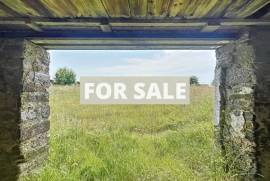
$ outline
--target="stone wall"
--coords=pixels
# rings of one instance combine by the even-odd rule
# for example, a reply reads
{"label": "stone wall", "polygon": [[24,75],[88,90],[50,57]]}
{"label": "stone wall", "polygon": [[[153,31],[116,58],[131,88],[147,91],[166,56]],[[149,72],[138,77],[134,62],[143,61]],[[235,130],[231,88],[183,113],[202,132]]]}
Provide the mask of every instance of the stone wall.
{"label": "stone wall", "polygon": [[49,120],[48,120],[50,111],[49,106],[49,100],[48,89],[50,84],[49,73],[49,57],[47,52],[42,48],[33,44],[28,41],[20,39],[0,39],[0,164],[0,176],[1,180],[16,180],[21,176],[29,173],[39,167],[48,156]]}
{"label": "stone wall", "polygon": [[[250,31],[243,33],[240,38],[236,41],[220,48],[216,52],[217,56],[216,77],[216,118],[215,123],[220,144],[227,162],[226,169],[234,171],[242,178],[246,180],[253,180],[257,178],[264,180],[270,180],[270,59],[270,30],[254,29],[250,29]],[[47,52],[42,48],[22,39],[0,39],[0,164],[0,180],[9,181],[16,180],[22,176],[30,173],[40,167],[48,155],[49,123],[48,119],[50,111],[48,89],[50,84],[49,73],[49,57]]]}
{"label": "stone wall", "polygon": [[219,141],[221,144],[222,150],[227,162],[226,169],[234,172],[246,180],[260,179],[265,180],[270,180],[270,124],[270,59],[270,30],[250,29],[250,31],[242,33],[240,39],[232,43],[217,49],[216,53],[217,59],[217,63],[215,72],[216,92],[216,124]]}

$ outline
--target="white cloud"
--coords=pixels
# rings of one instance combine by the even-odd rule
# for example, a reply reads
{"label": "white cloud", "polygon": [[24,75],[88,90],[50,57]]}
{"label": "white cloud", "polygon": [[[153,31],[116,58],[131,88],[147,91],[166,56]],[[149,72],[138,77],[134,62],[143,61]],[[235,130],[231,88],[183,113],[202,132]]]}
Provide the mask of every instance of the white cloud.
{"label": "white cloud", "polygon": [[194,75],[198,76],[202,83],[210,83],[213,79],[215,63],[215,55],[214,51],[209,50],[205,51],[201,50],[200,51],[192,50],[165,50],[160,54],[155,54],[150,58],[132,58],[125,60],[125,64],[112,66],[98,68],[96,71],[102,74],[117,75],[176,75],[189,76]]}

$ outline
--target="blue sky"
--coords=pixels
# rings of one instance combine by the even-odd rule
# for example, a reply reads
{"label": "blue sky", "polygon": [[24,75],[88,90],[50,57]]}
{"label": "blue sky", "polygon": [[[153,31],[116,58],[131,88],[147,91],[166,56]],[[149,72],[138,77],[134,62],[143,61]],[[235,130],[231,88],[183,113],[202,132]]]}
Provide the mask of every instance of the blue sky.
{"label": "blue sky", "polygon": [[58,50],[56,51],[50,51],[51,60],[50,69],[50,74],[53,79],[56,70],[63,67],[67,67],[73,69],[77,75],[77,80],[81,76],[113,76],[146,75],[157,75],[161,76],[172,75],[189,76],[194,75],[198,77],[201,83],[211,83],[214,76],[214,70],[216,62],[214,50]]}

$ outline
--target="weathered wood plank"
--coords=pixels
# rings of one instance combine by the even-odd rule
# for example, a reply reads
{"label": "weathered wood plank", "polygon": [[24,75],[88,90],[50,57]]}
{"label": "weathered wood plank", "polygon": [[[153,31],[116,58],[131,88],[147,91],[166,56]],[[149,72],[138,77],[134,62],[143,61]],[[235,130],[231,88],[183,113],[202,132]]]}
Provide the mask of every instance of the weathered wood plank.
{"label": "weathered wood plank", "polygon": [[[29,16],[36,17],[40,16],[49,17],[55,16],[56,17],[130,17],[168,17],[166,16],[190,19],[205,18],[222,18],[223,16],[227,18],[244,18],[249,16],[268,4],[270,0],[56,0],[1,0],[0,2],[7,6],[2,9],[0,16],[4,16],[8,14],[15,16],[16,13],[20,16]],[[6,11],[7,8],[12,9],[15,13],[11,13]]]}
{"label": "weathered wood plank", "polygon": [[95,17],[108,17],[106,10],[105,10],[101,1],[102,0],[75,0],[74,3],[75,7],[76,5],[77,12],[76,17],[90,17],[88,16]]}
{"label": "weathered wood plank", "polygon": [[110,25],[106,24],[101,24],[100,27],[101,31],[104,32],[112,32],[112,29]]}
{"label": "weathered wood plank", "polygon": [[101,0],[67,0],[63,1],[47,0],[40,0],[55,16],[60,17],[108,17],[107,13],[102,4]]}
{"label": "weathered wood plank", "polygon": [[207,24],[207,21],[189,20],[190,21],[184,20],[176,20],[178,21],[172,20],[130,20],[124,21],[110,20],[110,24],[113,26],[131,27],[135,26],[140,27],[152,27],[150,26],[157,27],[168,27],[172,26],[177,27],[190,27],[203,26]]}
{"label": "weathered wood plank", "polygon": [[130,13],[129,2],[128,0],[101,0],[102,3],[107,12],[110,17],[130,17]]}
{"label": "weathered wood plank", "polygon": [[0,10],[0,17],[6,17],[10,16],[8,13],[1,9]]}
{"label": "weathered wood plank", "polygon": [[170,4],[169,11],[169,16],[172,17],[178,16],[179,17],[189,19],[193,17],[194,13],[195,9],[196,11],[196,6],[199,6],[202,1],[200,0],[172,0],[174,1]]}
{"label": "weathered wood plank", "polygon": [[244,18],[249,16],[256,12],[258,10],[266,5],[270,2],[269,0],[213,0],[203,0],[205,1],[197,0],[173,0],[173,1],[170,5],[169,12],[169,16],[174,17],[176,16],[185,18],[189,19],[204,18],[222,18],[225,14],[225,17],[230,18]]}
{"label": "weathered wood plank", "polygon": [[66,38],[68,39],[32,39],[32,43],[33,42],[40,45],[55,45],[53,44],[61,45],[65,45],[69,44],[76,45],[128,45],[126,46],[131,45],[137,44],[137,45],[141,44],[158,45],[187,45],[191,44],[196,45],[194,44],[201,45],[199,44],[211,45],[215,44],[216,45],[220,45],[225,44],[230,42],[230,40],[216,39],[213,40],[209,39],[210,40],[204,39],[199,39],[201,38],[196,39],[176,38],[159,39],[135,38],[137,39],[131,38],[111,39],[107,38],[107,39],[102,38],[104,39],[99,38],[99,39],[95,38],[89,39],[86,38],[82,39],[70,39]]}
{"label": "weathered wood plank", "polygon": [[1,4],[2,3],[8,7],[22,16],[40,16],[40,14],[36,11],[30,7],[21,0],[1,0]]}
{"label": "weathered wood plank", "polygon": [[242,8],[245,4],[244,0],[234,0],[227,9],[225,13],[224,14],[225,17],[229,17],[231,18],[235,16],[235,12]]}
{"label": "weathered wood plank", "polygon": [[[152,27],[150,26],[157,27],[196,27],[200,26],[202,27],[206,25],[210,22],[215,22],[227,26],[270,26],[270,19],[203,19],[189,20],[167,19],[131,19],[113,18],[107,20],[111,26],[130,27]],[[32,22],[46,26],[74,26],[72,27],[81,26],[99,26],[103,19],[91,18],[48,18],[38,17],[34,18],[10,17],[0,17],[0,24],[19,24],[29,20],[29,18]]]}
{"label": "weathered wood plank", "polygon": [[145,17],[147,14],[147,0],[131,0],[129,1],[130,5],[130,9],[131,15],[133,17]]}
{"label": "weathered wood plank", "polygon": [[259,19],[261,20],[255,19],[247,21],[238,21],[234,19],[232,20],[224,21],[220,23],[221,25],[226,26],[228,27],[226,28],[229,28],[235,26],[265,26],[269,27],[270,25],[270,20],[264,19]]}
{"label": "weathered wood plank", "polygon": [[211,9],[209,11],[206,16],[208,18],[222,18],[226,12],[226,9],[230,6],[233,1],[234,0],[224,0],[220,1],[220,0],[216,2],[215,6]]}
{"label": "weathered wood plank", "polygon": [[42,32],[43,30],[36,24],[30,21],[27,21],[25,22],[26,26],[27,26],[33,30],[38,32]]}
{"label": "weathered wood plank", "polygon": [[[196,18],[201,18],[206,17],[209,11],[215,7],[216,7],[216,4],[221,1],[219,0],[203,0],[205,1],[200,1],[200,4],[197,5],[194,12],[193,11],[193,16],[191,17]],[[223,1],[224,3],[224,0]]]}
{"label": "weathered wood plank", "polygon": [[188,19],[193,19],[197,17],[194,17],[194,13],[197,7],[199,7],[202,2],[201,0],[191,0],[193,1],[188,1],[190,2],[186,1],[189,3],[186,7],[183,12],[183,13],[182,17],[183,16]]}
{"label": "weathered wood plank", "polygon": [[112,32],[112,29],[110,24],[108,20],[107,19],[103,19],[100,24],[100,28],[102,32]]}
{"label": "weathered wood plank", "polygon": [[126,38],[139,39],[137,38],[143,39],[141,38],[148,39],[187,39],[196,40],[200,39],[207,40],[230,40],[234,39],[235,40],[238,36],[237,32],[232,32],[228,31],[224,32],[206,33],[191,31],[187,32],[187,31],[180,32],[182,31],[129,31],[105,33],[100,31],[46,31],[40,33],[38,32],[34,33],[28,32],[14,31],[10,32],[1,32],[2,37],[13,38],[21,38],[19,37],[34,39],[51,39],[49,38],[59,39],[63,38],[65,39],[69,38],[82,39],[109,39],[109,38],[117,40]]}
{"label": "weathered wood plank", "polygon": [[51,26],[51,27],[55,26],[62,27],[60,26],[67,27],[74,27],[74,28],[83,26],[86,27],[99,26],[100,23],[99,22],[95,23],[94,21],[94,23],[90,22],[49,22],[37,21],[36,23],[46,27],[47,26]]}
{"label": "weathered wood plank", "polygon": [[151,16],[156,17],[163,17],[167,16],[169,12],[168,11],[169,5],[170,7],[171,0],[148,0],[148,16],[153,17]]}
{"label": "weathered wood plank", "polygon": [[201,29],[201,32],[214,32],[218,30],[221,26],[220,24],[209,24],[205,26]]}
{"label": "weathered wood plank", "polygon": [[227,10],[226,14],[225,12],[225,17],[230,18],[243,18],[247,17],[251,15],[263,7],[267,5],[270,1],[268,0],[236,0]]}
{"label": "weathered wood plank", "polygon": [[92,45],[47,45],[42,47],[46,48],[44,49],[51,50],[189,50],[187,49],[196,50],[204,50],[215,49],[219,47],[218,45],[180,45],[182,46],[176,45],[151,45],[133,45],[129,46],[123,45],[114,45],[116,46],[108,45],[100,45],[96,46]]}
{"label": "weathered wood plank", "polygon": [[251,4],[251,2],[248,4],[247,4],[246,8],[243,8],[245,9],[238,12],[238,16],[237,17],[241,18],[245,18],[253,14],[262,8],[268,5],[269,3],[270,5],[270,1],[268,0],[256,0],[256,3],[252,2]]}
{"label": "weathered wood plank", "polygon": [[34,0],[23,0],[23,3],[37,12],[38,12],[39,15],[45,17],[53,17],[52,13],[38,0],[32,1]]}
{"label": "weathered wood plank", "polygon": [[55,15],[53,16],[60,17],[76,17],[77,13],[77,10],[73,3],[76,1],[68,0],[61,1],[51,0],[40,0],[43,5],[46,6],[47,9]]}
{"label": "weathered wood plank", "polygon": [[226,39],[228,40],[220,39],[201,39],[199,38],[195,39],[175,38],[157,39],[159,38],[152,39],[154,38],[124,38],[112,39],[108,38],[104,39],[105,38],[77,39],[67,39],[69,38],[62,39],[49,38],[45,39],[30,39],[33,43],[40,45],[49,49],[185,49],[189,48],[194,49],[198,48],[199,49],[206,49],[217,48],[217,47],[228,43],[234,40],[232,39]]}
{"label": "weathered wood plank", "polygon": [[55,31],[100,31],[100,26],[89,26],[85,25],[77,26],[68,26],[64,25],[60,26],[42,26],[38,24],[44,31],[50,30]]}
{"label": "weathered wood plank", "polygon": [[0,9],[7,14],[8,14],[14,17],[17,17],[22,16],[14,10],[10,8],[6,5],[4,3],[0,2]]}
{"label": "weathered wood plank", "polygon": [[168,10],[169,15],[170,17],[174,17],[181,13],[182,11],[183,13],[183,11],[187,5],[186,1],[188,0],[172,0],[172,1]]}
{"label": "weathered wood plank", "polygon": [[183,31],[181,32],[188,31],[201,31],[199,30],[203,27],[200,26],[196,27],[173,26],[141,26],[113,26],[113,30],[116,31]]}

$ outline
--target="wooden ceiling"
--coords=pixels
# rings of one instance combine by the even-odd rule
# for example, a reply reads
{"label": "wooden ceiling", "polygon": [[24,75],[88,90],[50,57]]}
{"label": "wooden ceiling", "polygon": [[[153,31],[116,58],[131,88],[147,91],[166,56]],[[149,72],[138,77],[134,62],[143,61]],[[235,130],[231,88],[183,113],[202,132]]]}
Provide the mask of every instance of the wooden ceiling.
{"label": "wooden ceiling", "polygon": [[[2,37],[22,37],[30,39],[36,43],[44,46],[48,48],[75,48],[74,44],[79,48],[87,48],[92,47],[97,50],[100,47],[110,47],[113,42],[107,41],[101,45],[94,44],[93,38],[99,39],[132,38],[136,39],[142,37],[147,38],[160,39],[160,37],[185,40],[178,44],[167,42],[168,48],[169,44],[173,48],[183,44],[183,48],[189,45],[198,44],[202,45],[201,40],[215,40],[208,43],[212,46],[217,44],[224,43],[236,37],[238,32],[243,28],[247,26],[270,26],[270,0],[0,0],[0,33]],[[164,45],[159,41],[155,46],[159,48]],[[141,44],[137,41],[134,45],[136,50]],[[91,41],[85,42],[86,39],[91,39]],[[125,43],[120,46],[126,47]],[[76,41],[81,39],[84,39],[84,41]]]}
{"label": "wooden ceiling", "polygon": [[1,0],[0,16],[3,17],[13,16],[32,17],[61,17],[59,18],[68,17],[108,17],[112,18],[116,17],[135,18],[151,18],[176,17],[184,19],[213,18],[245,18],[252,15],[257,11],[269,4],[269,0]]}

